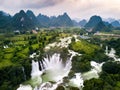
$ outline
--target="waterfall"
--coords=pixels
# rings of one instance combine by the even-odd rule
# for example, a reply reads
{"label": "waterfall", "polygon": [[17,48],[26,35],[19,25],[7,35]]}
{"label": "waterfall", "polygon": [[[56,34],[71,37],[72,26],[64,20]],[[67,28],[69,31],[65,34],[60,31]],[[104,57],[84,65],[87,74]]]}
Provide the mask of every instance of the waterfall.
{"label": "waterfall", "polygon": [[23,66],[22,68],[23,73],[24,77],[24,80],[26,80],[26,76],[25,71]]}
{"label": "waterfall", "polygon": [[99,74],[102,70],[102,66],[104,63],[105,62],[101,63],[97,63],[93,61],[91,61],[91,63],[92,69],[89,71],[82,74],[82,76],[84,80],[88,80],[92,78],[99,78]]}
{"label": "waterfall", "polygon": [[60,80],[64,77],[67,76],[71,68],[71,59],[70,61],[71,57],[70,59],[66,61],[65,66],[63,63],[61,57],[60,59],[60,54],[54,54],[49,58],[50,57],[44,58],[43,62],[44,70],[46,71],[44,71],[46,74],[47,75],[51,78],[48,79],[51,81],[55,81],[56,82]]}
{"label": "waterfall", "polygon": [[43,62],[42,61],[38,62],[40,63],[41,71],[45,70],[44,69]]}
{"label": "waterfall", "polygon": [[[54,54],[50,57],[43,58],[45,59],[42,61],[41,67],[43,64],[44,68],[44,73],[46,74],[42,76],[46,78],[47,76],[48,80],[44,83],[42,83],[42,86],[41,84],[38,90],[55,90],[59,84],[63,83],[63,78],[67,76],[68,76],[69,73],[72,67],[71,64],[72,64],[71,59],[72,61],[73,56],[78,55],[76,54],[81,55],[71,50],[69,50],[69,52],[71,55],[71,57],[67,60],[65,64],[63,64],[61,57],[60,59],[60,54]],[[48,81],[53,81],[56,83],[53,84]]]}
{"label": "waterfall", "polygon": [[96,70],[97,73],[100,73],[102,70],[102,66],[104,63],[105,62],[98,64],[100,63],[97,63],[93,61],[91,61],[91,65],[94,70]]}
{"label": "waterfall", "polygon": [[105,54],[110,57],[115,59],[115,54],[116,52],[112,47],[109,53],[108,50],[108,46],[106,46]]}
{"label": "waterfall", "polygon": [[[117,58],[115,54],[116,52],[114,48],[111,48],[110,52],[105,54],[108,56],[109,56],[109,57],[114,59],[114,61],[120,61],[120,58]],[[107,49],[106,50],[107,52]]]}
{"label": "waterfall", "polygon": [[80,90],[84,87],[83,83],[84,81],[82,77],[81,78],[81,73],[75,73],[75,77],[74,77],[71,79],[69,85],[70,83],[70,86],[78,87]]}
{"label": "waterfall", "polygon": [[106,46],[105,54],[108,55],[108,46]]}
{"label": "waterfall", "polygon": [[[71,61],[73,57],[73,56],[80,55],[82,54],[79,54],[71,50],[68,50],[69,54],[71,54],[71,55],[68,60],[67,59],[65,63],[63,63],[61,57],[60,59],[60,54],[55,53],[55,55],[54,53],[51,57],[47,57],[43,59],[43,60],[39,62],[34,62],[36,61],[32,60],[32,64],[31,79],[31,86],[34,86],[34,88],[30,87],[30,85],[20,85],[20,87],[16,90],[33,90],[31,89],[36,90],[55,90],[58,86],[59,85],[62,83],[63,83],[63,78],[67,76],[68,76],[69,73],[72,67],[72,61]],[[68,46],[71,42],[71,37],[69,37],[67,38],[61,39],[61,42],[56,45],[59,47],[68,47]],[[56,43],[54,44],[49,44],[48,47],[50,46],[54,46],[53,47],[57,44]],[[39,64],[40,64],[41,70],[40,72],[39,68]],[[78,81],[82,80],[79,74],[79,78],[80,80]],[[78,79],[78,75],[76,75],[77,80]],[[33,58],[33,56],[29,56],[32,58]],[[47,47],[44,49],[48,49]],[[51,81],[53,82],[55,83],[51,83]],[[82,81],[82,84],[80,86],[84,83]]]}
{"label": "waterfall", "polygon": [[[36,63],[33,59],[32,63],[31,80],[32,84],[28,85],[20,85],[20,87],[16,90],[55,90],[59,85],[63,83],[63,78],[67,76],[68,76],[69,73],[72,67],[72,60],[73,56],[80,55],[82,55],[78,53],[71,50],[68,50],[69,54],[71,54],[71,55],[68,60],[67,59],[65,63],[63,63],[61,57],[60,59],[60,54],[54,53],[51,57],[47,57],[42,60],[39,62],[37,61]],[[75,73],[75,78],[74,76],[71,80],[70,78],[70,82],[65,85],[69,84],[70,86],[74,86],[79,88],[81,90],[84,86],[83,84],[84,80],[88,80],[92,78],[99,78],[99,74],[102,70],[101,68],[104,62],[102,63],[97,63],[93,61],[91,61],[91,63],[92,69],[90,71],[83,73]],[[71,42],[71,37],[67,37],[69,38],[60,39],[61,42],[59,43],[55,42],[57,43],[49,44],[45,49],[47,50],[51,48],[52,47],[58,46],[59,47],[68,47],[68,46]],[[110,56],[115,57],[115,50],[113,49],[112,48],[110,52],[108,52],[108,46],[106,46],[106,55]],[[34,58],[34,54],[33,54],[29,57]],[[41,70],[39,70],[39,69],[39,64],[41,68]],[[74,36],[75,38],[76,40],[76,36]],[[24,73],[24,69],[23,67],[23,71]],[[34,88],[32,87],[30,86],[34,86]],[[78,41],[77,39],[76,41]],[[52,83],[53,82],[55,83]]]}
{"label": "waterfall", "polygon": [[29,85],[20,85],[20,87],[16,90],[32,90],[32,87]]}
{"label": "waterfall", "polygon": [[115,61],[119,61],[119,59],[117,59],[115,53],[117,52],[113,49],[115,48],[111,48],[110,52],[108,52],[108,46],[106,46],[106,50],[105,51],[107,56],[109,56],[109,57],[114,59]]}
{"label": "waterfall", "polygon": [[39,65],[37,61],[36,63],[33,59],[32,62],[32,66],[31,77],[33,78],[41,76],[43,72],[39,70]]}
{"label": "waterfall", "polygon": [[[39,67],[39,65],[38,60],[36,63],[33,59],[32,62],[32,67],[31,76],[31,80],[34,82],[32,83],[35,88],[33,89],[36,90],[43,90],[43,89],[40,88],[48,88],[44,90],[51,90],[52,90],[56,89],[59,84],[63,83],[63,78],[67,76],[68,76],[68,75],[70,71],[72,66],[71,65],[72,62],[71,61],[73,56],[74,56],[78,53],[72,52],[74,51],[69,50],[69,53],[72,54],[70,58],[66,61],[67,62],[63,64],[61,57],[60,59],[60,54],[56,54],[56,53],[51,56],[52,57],[47,57],[43,59],[45,60],[40,61],[40,65],[42,70],[40,72]],[[19,85],[21,86],[16,90],[23,90],[23,88],[28,88],[26,87],[30,88],[28,84],[28,86]],[[52,81],[56,83],[53,84],[48,81]],[[46,79],[47,77],[47,80],[42,82],[42,80]]]}
{"label": "waterfall", "polygon": [[[36,63],[33,59],[32,62],[32,66],[31,77],[31,81],[34,83],[32,83],[34,87],[35,87],[41,83],[42,81],[41,76],[43,72],[39,70],[39,65],[37,61]],[[16,90],[33,90],[31,86],[32,85],[20,85],[20,87]],[[24,68],[21,69],[24,71]],[[36,90],[38,89],[33,89]]]}
{"label": "waterfall", "polygon": [[116,53],[114,49],[112,47],[108,55],[108,56],[114,58],[116,61],[115,53]]}

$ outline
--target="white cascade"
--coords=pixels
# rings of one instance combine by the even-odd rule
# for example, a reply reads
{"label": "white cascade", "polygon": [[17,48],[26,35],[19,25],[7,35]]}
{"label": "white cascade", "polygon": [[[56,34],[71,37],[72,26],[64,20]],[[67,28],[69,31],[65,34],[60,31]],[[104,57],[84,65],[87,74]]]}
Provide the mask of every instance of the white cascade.
{"label": "white cascade", "polygon": [[115,53],[116,53],[116,52],[114,48],[111,48],[110,52],[108,52],[108,46],[106,46],[106,50],[105,51],[107,56],[109,56],[109,57],[114,59],[116,61],[120,61],[119,57],[117,60]]}
{"label": "white cascade", "polygon": [[29,85],[20,85],[20,87],[16,90],[32,90],[32,87]]}
{"label": "white cascade", "polygon": [[105,54],[108,55],[108,46],[106,46]]}
{"label": "white cascade", "polygon": [[[31,76],[31,80],[33,81],[33,85],[37,85],[41,83],[42,81],[41,76],[43,72],[39,70],[39,65],[37,61],[36,63],[33,59],[32,63],[32,67]],[[20,85],[20,87],[16,90],[32,90],[32,87],[29,85]],[[36,88],[36,90],[37,90],[37,89]]]}
{"label": "white cascade", "polygon": [[[67,62],[63,64],[61,57],[60,59],[60,54],[54,54],[50,57],[44,58],[45,59],[41,61],[40,64],[42,70],[40,72],[38,62],[32,61],[32,66],[31,77],[32,83],[33,81],[34,89],[32,90],[55,90],[58,86],[59,84],[63,83],[63,78],[67,76],[68,76],[69,73],[72,67],[72,61],[71,61],[73,57],[74,56],[79,55],[81,55],[71,50],[69,50],[69,52],[71,55],[67,61],[65,61]],[[68,46],[71,42],[71,37],[67,37],[69,38],[62,39],[61,42],[62,43],[57,44],[57,46],[64,47],[68,47]],[[30,90],[33,88],[30,88],[30,85],[20,85],[20,87],[16,90],[25,90],[26,87],[26,90]],[[54,84],[50,82],[51,81],[55,82],[54,83]],[[77,78],[78,79],[78,75],[76,76]],[[56,45],[55,43],[53,46],[53,48],[55,44]],[[80,77],[79,79],[82,80]],[[47,80],[44,79],[48,78],[47,79]]]}
{"label": "white cascade", "polygon": [[22,68],[23,73],[24,77],[24,80],[26,80],[26,76],[25,71],[23,66]]}
{"label": "white cascade", "polygon": [[80,90],[84,87],[83,82],[84,84],[84,81],[82,77],[81,78],[81,73],[75,73],[75,77],[74,77],[71,79],[69,85],[70,83],[70,86],[78,87]]}
{"label": "white cascade", "polygon": [[32,66],[31,77],[33,78],[41,76],[43,72],[39,70],[39,63],[34,61],[33,59],[32,61]]}
{"label": "white cascade", "polygon": [[97,63],[93,61],[91,61],[91,63],[92,69],[89,71],[82,74],[82,78],[83,76],[84,80],[88,80],[92,78],[99,78],[99,74],[102,70],[102,66],[104,63],[105,62],[101,63]]}

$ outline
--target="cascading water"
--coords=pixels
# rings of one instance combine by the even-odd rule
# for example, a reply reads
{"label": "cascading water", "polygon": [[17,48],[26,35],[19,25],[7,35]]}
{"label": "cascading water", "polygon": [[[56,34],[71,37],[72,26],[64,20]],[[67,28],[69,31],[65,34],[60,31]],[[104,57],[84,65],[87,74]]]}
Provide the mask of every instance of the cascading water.
{"label": "cascading water", "polygon": [[25,71],[23,66],[22,68],[23,73],[24,77],[24,80],[26,80],[26,76]]}
{"label": "cascading water", "polygon": [[108,46],[106,46],[105,54],[108,55]]}
{"label": "cascading water", "polygon": [[84,80],[88,80],[92,78],[99,78],[99,74],[102,70],[102,66],[104,63],[105,62],[98,64],[100,63],[97,63],[93,61],[91,61],[92,70],[91,68],[91,70],[87,72],[82,74],[82,76]]}
{"label": "cascading water", "polygon": [[115,54],[116,53],[114,49],[112,47],[110,51],[108,54],[109,57],[116,59]]}
{"label": "cascading water", "polygon": [[117,58],[115,54],[116,52],[114,48],[111,48],[110,52],[108,52],[108,46],[106,46],[107,48],[106,49],[106,53],[107,51],[106,55],[109,56],[109,57],[114,59],[114,61],[120,61],[120,58]]}
{"label": "cascading water", "polygon": [[[73,56],[77,55],[75,54],[78,54],[73,51],[69,50],[69,52],[71,55],[71,57],[67,60],[65,64],[63,64],[61,57],[60,59],[60,54],[56,54],[52,55],[49,59],[49,57],[45,58],[44,59],[41,64],[40,64],[42,68],[40,69],[42,69],[40,72],[39,67],[39,66],[38,62],[32,61],[32,66],[31,77],[32,83],[33,81],[32,86],[36,87],[33,89],[38,90],[52,90],[56,89],[59,84],[63,82],[63,78],[67,76],[68,76],[69,73],[72,66],[71,65],[72,62],[71,61]],[[28,90],[29,90],[30,86],[29,85],[27,86],[20,85],[20,88],[16,89],[19,90],[25,90],[23,89],[28,87]],[[49,82],[49,81],[56,82],[53,84]]]}
{"label": "cascading water", "polygon": [[75,77],[72,78],[69,83],[70,86],[78,87],[80,90],[84,87],[83,82],[84,82],[82,76],[81,78],[81,73],[75,73]]}
{"label": "cascading water", "polygon": [[[91,65],[92,67],[91,71],[88,72],[83,74],[84,77],[87,77],[84,79],[90,79],[94,77],[97,78],[100,76],[98,75],[102,70],[102,65],[106,62],[100,63],[100,64],[93,61],[91,61]],[[120,61],[120,59],[116,58],[115,52],[116,54],[116,52],[112,47],[110,51],[108,50],[108,46],[106,46],[105,54],[110,57],[112,58],[116,61]]]}
{"label": "cascading water", "polygon": [[[32,66],[31,77],[32,86],[36,87],[35,86],[40,84],[42,81],[41,76],[43,72],[39,70],[39,65],[37,61],[36,63],[33,59],[32,64]],[[31,85],[20,85],[20,87],[16,90],[32,90],[32,89]]]}
{"label": "cascading water", "polygon": [[33,59],[32,62],[32,66],[31,77],[34,78],[42,75],[43,72],[39,70],[39,65],[37,61],[36,63]]}
{"label": "cascading water", "polygon": [[64,67],[62,60],[60,58],[60,54],[54,54],[52,57],[48,58],[49,57],[45,58],[44,57],[43,65],[44,65],[46,76],[47,74],[50,78],[49,77],[50,81],[55,81],[56,82],[62,79],[63,77],[68,75],[68,71],[70,71],[71,67],[72,66],[67,64],[69,64],[71,60],[68,60],[67,63],[66,62]]}
{"label": "cascading water", "polygon": [[38,61],[36,63],[33,59],[32,64],[31,78],[32,86],[36,87],[37,86],[41,84],[42,83],[42,79],[41,76],[43,73],[43,72],[39,70],[39,66]]}
{"label": "cascading water", "polygon": [[20,87],[16,90],[32,90],[32,87],[29,85],[20,85]]}
{"label": "cascading water", "polygon": [[91,64],[92,68],[96,70],[98,74],[99,73],[102,71],[102,66],[104,63],[105,62],[98,64],[100,63],[97,63],[93,61],[91,61]]}
{"label": "cascading water", "polygon": [[[71,57],[66,61],[67,62],[63,64],[61,57],[60,59],[60,54],[55,54],[50,57],[44,58],[44,60],[40,61],[40,65],[42,70],[40,72],[39,67],[39,66],[38,62],[32,61],[32,65],[31,78],[31,82],[33,83],[31,83],[32,87],[30,85],[20,85],[20,87],[16,90],[31,90],[33,89],[32,86],[33,88],[34,86],[34,90],[55,90],[58,86],[59,84],[63,83],[63,78],[67,76],[68,76],[69,73],[72,67],[71,63],[72,65],[71,59],[72,61],[73,56],[77,55],[81,55],[71,50],[68,50],[71,55]],[[68,47],[68,46],[71,42],[71,38],[73,37],[68,37],[60,40],[61,42],[57,44],[58,45],[56,46],[63,47]],[[83,86],[83,82],[81,81],[83,81],[81,77],[81,75],[77,75],[76,73],[76,81],[79,77],[79,82],[77,82],[77,86],[79,87]],[[55,42],[55,44],[51,44],[46,47],[45,49],[49,49],[49,46],[53,45],[53,48],[56,44]],[[53,83],[49,82],[51,81],[55,83]],[[75,39],[77,38],[74,35]],[[33,57],[34,56],[30,57],[33,58]]]}

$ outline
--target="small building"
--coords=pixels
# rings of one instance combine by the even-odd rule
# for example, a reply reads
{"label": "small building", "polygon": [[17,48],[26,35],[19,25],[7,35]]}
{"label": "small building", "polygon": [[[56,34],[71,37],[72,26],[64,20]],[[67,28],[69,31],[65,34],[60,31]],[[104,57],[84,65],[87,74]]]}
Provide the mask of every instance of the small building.
{"label": "small building", "polygon": [[20,31],[19,30],[15,30],[14,33],[16,34],[20,34]]}
{"label": "small building", "polygon": [[80,35],[80,38],[84,39],[88,39],[91,38],[85,35]]}
{"label": "small building", "polygon": [[34,34],[35,34],[39,33],[35,30],[32,30],[33,35]]}
{"label": "small building", "polygon": [[37,30],[35,31],[39,31],[39,28],[38,27],[34,28]]}

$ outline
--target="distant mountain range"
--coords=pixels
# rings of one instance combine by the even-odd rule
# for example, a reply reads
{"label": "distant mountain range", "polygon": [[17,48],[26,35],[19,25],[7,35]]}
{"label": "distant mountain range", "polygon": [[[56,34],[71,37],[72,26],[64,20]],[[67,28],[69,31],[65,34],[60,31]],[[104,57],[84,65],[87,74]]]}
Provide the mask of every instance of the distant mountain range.
{"label": "distant mountain range", "polygon": [[86,23],[85,27],[89,29],[90,28],[94,28],[98,23],[102,22],[102,20],[100,16],[95,16],[97,15],[93,16],[92,16],[88,22],[89,23]]}
{"label": "distant mountain range", "polygon": [[120,27],[120,25],[119,21],[115,20],[116,21],[111,22],[112,26],[116,27]]}
{"label": "distant mountain range", "polygon": [[[29,14],[28,16],[27,13],[25,13],[22,9],[21,11],[13,16],[11,22],[12,26],[16,29],[14,30],[19,30],[26,29],[26,30],[30,28],[34,28],[35,24],[34,23],[33,16],[32,18]],[[30,16],[30,17],[29,18],[29,16]]]}
{"label": "distant mountain range", "polygon": [[89,30],[91,31],[92,29],[93,32],[100,31],[107,31],[107,32],[112,30],[113,28],[112,24],[108,22],[103,21],[101,17],[99,16],[95,16],[97,15],[93,16],[92,16],[88,22],[84,27]]}
{"label": "distant mountain range", "polygon": [[73,25],[73,23],[71,19],[68,15],[69,14],[65,13],[62,15],[57,16],[59,17],[52,16],[54,17],[49,17],[45,15],[40,14],[37,16],[35,16],[33,12],[30,10],[29,10],[26,12],[22,10],[21,11],[17,13],[13,16],[10,15],[2,11],[0,11],[0,30],[2,29],[6,29],[21,30],[26,30],[33,29],[37,27],[40,27],[38,28],[43,27],[72,27]]}
{"label": "distant mountain range", "polygon": [[88,22],[84,19],[82,20],[78,23],[80,27],[84,27],[87,23]]}
{"label": "distant mountain range", "polygon": [[11,20],[12,17],[8,14],[2,11],[0,11],[0,28],[6,28],[6,26],[8,26],[10,24]]}
{"label": "distant mountain range", "polygon": [[27,10],[26,12],[23,10],[21,10],[21,11],[17,13],[13,16],[10,15],[2,11],[0,11],[0,32],[6,30],[13,30],[11,31],[16,30],[28,30],[35,29],[37,26],[38,28],[45,27],[71,27],[76,26],[84,28],[88,30],[91,30],[96,32],[97,31],[109,31],[113,28],[117,28],[120,27],[120,25],[119,21],[112,19],[110,19],[108,20],[112,22],[108,22],[107,19],[103,21],[101,17],[99,16],[93,15],[95,16],[90,17],[89,21],[88,22],[84,19],[78,22],[74,20],[73,20],[69,17],[67,13],[65,13],[62,15],[49,17],[45,15],[39,14],[40,15],[36,16],[35,15],[31,10]]}
{"label": "distant mountain range", "polygon": [[116,20],[113,18],[103,18],[102,17],[103,21],[110,23]]}

